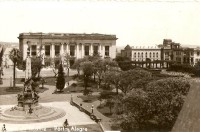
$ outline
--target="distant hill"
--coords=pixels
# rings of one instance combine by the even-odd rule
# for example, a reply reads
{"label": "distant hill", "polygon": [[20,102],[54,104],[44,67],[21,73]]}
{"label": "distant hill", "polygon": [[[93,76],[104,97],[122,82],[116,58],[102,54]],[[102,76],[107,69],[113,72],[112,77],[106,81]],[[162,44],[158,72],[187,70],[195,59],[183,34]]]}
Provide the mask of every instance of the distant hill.
{"label": "distant hill", "polygon": [[0,41],[0,45],[4,45],[6,47],[12,47],[15,48],[13,47],[18,48],[19,47],[19,43],[15,42],[4,42]]}

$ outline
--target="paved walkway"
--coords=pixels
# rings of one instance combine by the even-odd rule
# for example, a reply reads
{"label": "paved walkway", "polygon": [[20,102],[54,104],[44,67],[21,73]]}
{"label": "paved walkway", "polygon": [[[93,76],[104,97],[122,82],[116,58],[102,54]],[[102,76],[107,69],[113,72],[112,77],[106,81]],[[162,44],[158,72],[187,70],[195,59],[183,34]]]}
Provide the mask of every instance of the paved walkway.
{"label": "paved walkway", "polygon": [[[39,93],[40,98],[39,102],[41,103],[45,103],[52,104],[60,102],[63,103],[65,100],[66,104],[70,102],[71,96],[71,94],[51,94],[54,92],[55,88],[55,86],[45,85],[43,86],[49,89],[48,90],[42,93]],[[94,105],[94,114],[98,116],[98,117],[102,119],[102,123],[104,130],[111,130],[110,125],[110,118],[107,117],[100,113],[97,109],[97,106],[101,103],[98,100],[92,103],[88,103],[82,102],[82,99],[77,97],[84,94],[80,93],[73,93],[72,96],[74,101],[78,103],[78,104],[82,103],[84,108],[88,110],[89,111],[91,111],[91,106]],[[8,105],[16,105],[17,103],[17,98],[16,94],[13,94],[9,95],[4,95],[0,96],[0,105],[4,105],[6,101],[7,106]],[[0,87],[3,87],[10,86],[10,80],[8,79],[3,79],[3,85],[0,85]],[[69,81],[70,85],[75,82],[73,81]],[[15,86],[22,86],[22,84],[18,84]],[[93,94],[99,94],[98,92],[94,92]],[[67,106],[63,105],[63,106],[68,107],[70,106]],[[75,106],[74,109],[77,109]],[[71,105],[70,108],[72,107]],[[74,110],[69,110],[72,111]],[[80,117],[79,115],[78,117]]]}
{"label": "paved walkway", "polygon": [[[49,127],[58,127],[62,126],[63,123],[65,119],[68,119],[70,125],[81,125],[90,124],[94,124],[96,123],[89,118],[85,113],[81,112],[75,107],[70,105],[69,100],[70,102],[71,95],[69,94],[52,94],[55,89],[55,86],[53,86],[45,85],[45,87],[49,88],[48,90],[42,93],[39,93],[40,99],[39,101],[42,105],[47,106],[62,108],[66,112],[66,116],[63,116],[65,117],[53,121],[38,123],[27,124],[23,124],[23,128],[21,125],[22,124],[11,124],[7,123],[6,126],[7,126],[7,130],[11,131],[16,130],[35,129],[39,129]],[[17,104],[17,99],[16,94],[12,94],[10,95],[1,95],[0,98],[0,103],[1,107],[0,108],[3,109],[14,106]],[[1,87],[5,87],[10,85],[9,80],[10,79],[4,79],[3,81],[3,85],[1,85]],[[4,122],[0,122],[0,126],[2,126]],[[22,86],[22,84],[18,84],[17,86]]]}

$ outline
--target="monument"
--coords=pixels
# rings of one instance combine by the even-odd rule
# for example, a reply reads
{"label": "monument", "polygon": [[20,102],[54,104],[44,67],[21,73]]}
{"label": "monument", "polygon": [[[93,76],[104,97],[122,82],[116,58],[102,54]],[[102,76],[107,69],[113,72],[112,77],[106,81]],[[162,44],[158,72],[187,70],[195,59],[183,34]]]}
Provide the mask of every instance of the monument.
{"label": "monument", "polygon": [[65,116],[65,111],[61,109],[52,107],[43,106],[40,104],[39,103],[39,95],[36,91],[37,83],[34,78],[31,77],[31,59],[29,55],[30,51],[28,52],[28,56],[26,60],[26,68],[25,77],[26,77],[24,85],[23,91],[17,95],[17,102],[18,102],[16,106],[6,109],[2,110],[0,118],[0,122],[9,123],[20,123],[22,124],[36,122],[42,122],[54,120]]}
{"label": "monument", "polygon": [[26,65],[25,76],[25,80],[29,79],[30,77],[31,79],[31,74],[32,76],[31,71],[31,62],[30,53],[30,49],[28,46],[27,52]]}

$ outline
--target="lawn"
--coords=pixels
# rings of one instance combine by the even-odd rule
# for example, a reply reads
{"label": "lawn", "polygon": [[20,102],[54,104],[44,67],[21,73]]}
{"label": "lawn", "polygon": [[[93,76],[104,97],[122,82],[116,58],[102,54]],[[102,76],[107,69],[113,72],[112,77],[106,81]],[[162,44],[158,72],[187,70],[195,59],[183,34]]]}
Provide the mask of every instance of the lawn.
{"label": "lawn", "polygon": [[[56,77],[44,77],[45,81],[46,81],[45,85],[54,85],[55,86]],[[16,78],[16,84],[23,84],[24,82],[23,83],[23,78]],[[65,77],[65,80],[66,82],[72,80],[72,79],[71,75],[70,77]]]}
{"label": "lawn", "polygon": [[[0,90],[0,95],[14,94],[17,94],[23,91],[23,87],[17,87],[14,89],[15,88],[5,87],[1,87]],[[47,90],[49,89],[47,88],[43,87],[45,88],[40,88],[36,89],[36,92],[41,93],[42,93]]]}
{"label": "lawn", "polygon": [[[64,92],[68,92],[68,91],[72,93],[82,93],[83,92],[85,88],[84,87],[84,83],[81,81],[76,82],[78,83],[74,83],[66,89],[64,89]],[[97,89],[97,84],[93,82],[90,82],[88,85],[87,89],[90,90],[92,90],[94,92],[100,92],[104,90],[100,89]]]}
{"label": "lawn", "polygon": [[87,103],[91,103],[98,100],[98,99],[100,95],[90,95],[86,96],[82,95],[83,96],[77,96],[83,100],[83,102]]}
{"label": "lawn", "polygon": [[105,116],[111,118],[113,117],[113,108],[112,106],[111,111],[110,113],[110,108],[109,107],[105,105],[105,103],[104,103],[102,104],[100,105],[102,106],[98,106],[97,109],[97,110]]}

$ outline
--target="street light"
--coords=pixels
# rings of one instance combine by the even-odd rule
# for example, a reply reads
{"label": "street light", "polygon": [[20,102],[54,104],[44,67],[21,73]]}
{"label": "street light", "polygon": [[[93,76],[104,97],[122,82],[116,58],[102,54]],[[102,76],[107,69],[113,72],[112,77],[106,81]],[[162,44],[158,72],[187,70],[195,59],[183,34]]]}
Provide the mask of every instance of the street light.
{"label": "street light", "polygon": [[91,108],[92,112],[91,112],[93,115],[94,106],[93,104]]}

